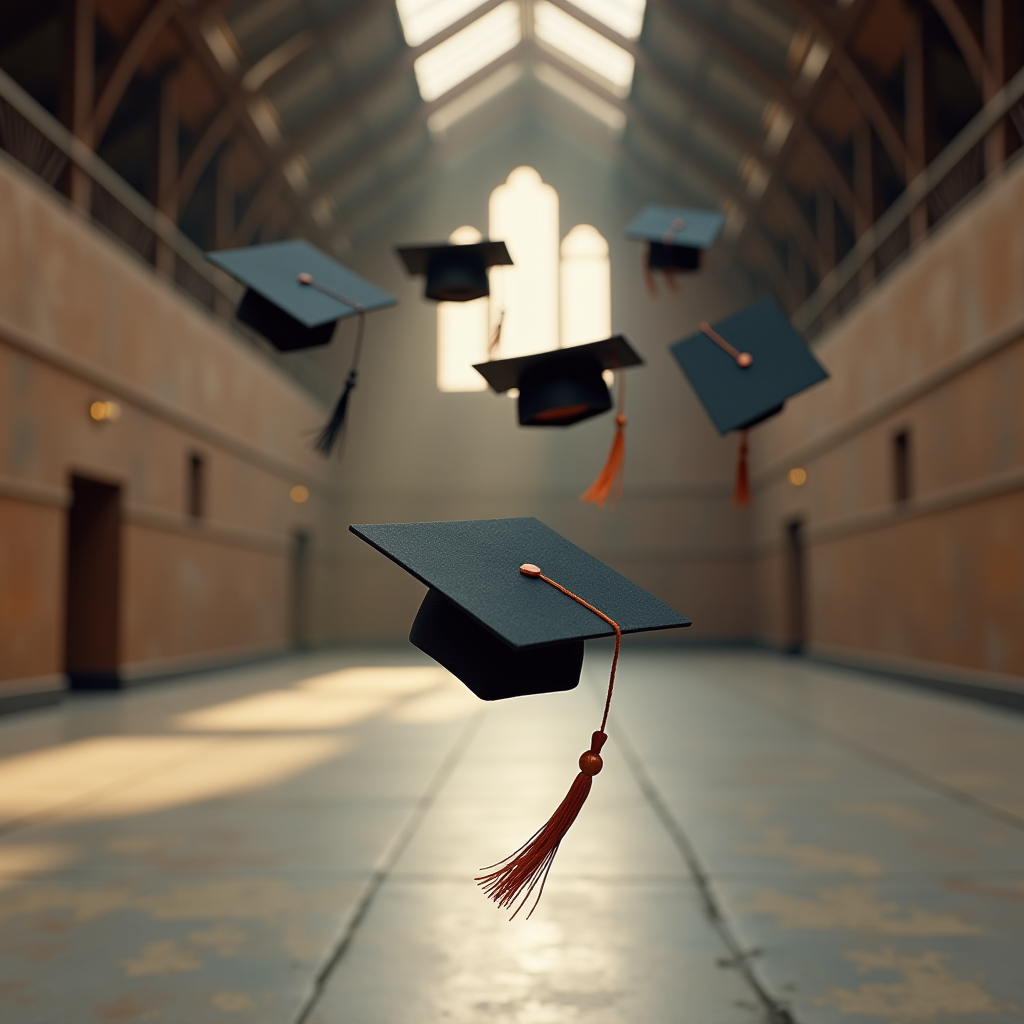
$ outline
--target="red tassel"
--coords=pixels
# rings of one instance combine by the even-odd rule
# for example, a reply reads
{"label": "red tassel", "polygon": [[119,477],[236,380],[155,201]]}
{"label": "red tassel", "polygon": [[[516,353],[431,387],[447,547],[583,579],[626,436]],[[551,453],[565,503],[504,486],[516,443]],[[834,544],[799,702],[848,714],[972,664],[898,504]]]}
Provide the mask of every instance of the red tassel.
{"label": "red tassel", "polygon": [[745,506],[751,504],[751,493],[748,463],[748,450],[747,431],[743,430],[741,435],[735,485],[732,501],[734,505]]}
{"label": "red tassel", "polygon": [[608,737],[603,731],[595,731],[590,749],[582,754],[579,761],[580,773],[573,782],[567,795],[543,827],[515,852],[491,867],[497,869],[475,879],[487,896],[503,908],[511,908],[519,899],[519,906],[513,911],[510,920],[518,914],[537,888],[537,893],[527,917],[532,915],[543,893],[545,883],[561,841],[578,816],[591,790],[593,776],[601,771],[604,763],[599,753]]}
{"label": "red tassel", "polygon": [[628,421],[624,413],[625,391],[625,378],[624,371],[620,370],[619,412],[616,418],[616,430],[606,463],[594,482],[580,497],[581,501],[592,503],[603,509],[610,502],[610,509],[614,509],[615,503],[622,495],[625,451],[625,427]]}

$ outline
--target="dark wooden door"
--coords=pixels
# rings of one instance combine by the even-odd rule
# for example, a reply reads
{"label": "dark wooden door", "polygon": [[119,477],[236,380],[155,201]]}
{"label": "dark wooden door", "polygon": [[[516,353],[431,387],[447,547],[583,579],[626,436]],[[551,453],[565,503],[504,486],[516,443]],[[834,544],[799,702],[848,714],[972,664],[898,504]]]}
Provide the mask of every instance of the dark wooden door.
{"label": "dark wooden door", "polygon": [[65,643],[65,669],[73,689],[113,688],[118,687],[121,536],[121,492],[118,486],[79,476],[72,476],[73,499],[68,515],[67,548]]}

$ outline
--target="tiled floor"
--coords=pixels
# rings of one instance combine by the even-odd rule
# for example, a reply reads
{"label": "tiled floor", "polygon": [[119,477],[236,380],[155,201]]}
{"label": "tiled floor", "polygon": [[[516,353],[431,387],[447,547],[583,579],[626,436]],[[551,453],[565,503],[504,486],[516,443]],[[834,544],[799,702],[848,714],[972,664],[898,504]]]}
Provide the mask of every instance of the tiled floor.
{"label": "tiled floor", "polygon": [[1024,717],[769,655],[680,652],[635,646],[623,658],[603,773],[557,857],[543,900],[532,919],[509,922],[471,882],[476,870],[510,852],[541,824],[564,794],[597,720],[608,655],[594,644],[579,690],[485,707],[411,649],[309,656],[0,719],[0,1020],[5,1024],[80,1024],[146,1021],[168,1024],[757,1024],[770,1021],[926,1024],[1024,1022]]}

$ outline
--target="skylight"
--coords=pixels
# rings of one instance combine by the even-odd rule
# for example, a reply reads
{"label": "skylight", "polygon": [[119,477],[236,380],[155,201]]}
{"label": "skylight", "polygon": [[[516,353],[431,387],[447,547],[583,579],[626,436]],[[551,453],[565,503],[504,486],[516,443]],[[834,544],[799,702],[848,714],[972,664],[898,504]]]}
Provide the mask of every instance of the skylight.
{"label": "skylight", "polygon": [[534,28],[537,39],[570,63],[578,65],[617,95],[624,96],[628,94],[631,86],[635,62],[631,54],[545,0],[538,0],[534,9]]}
{"label": "skylight", "polygon": [[441,135],[454,124],[475,111],[503,92],[522,76],[522,66],[518,61],[504,66],[470,89],[455,98],[430,115],[428,119],[428,127],[432,134]]}
{"label": "skylight", "polygon": [[620,35],[628,39],[637,39],[641,32],[646,4],[646,0],[572,0],[580,10],[603,23]]}
{"label": "skylight", "polygon": [[397,0],[397,8],[406,41],[410,46],[417,46],[434,36],[478,7],[482,0]]}
{"label": "skylight", "polygon": [[539,63],[534,70],[538,80],[591,116],[602,122],[614,133],[620,133],[625,126],[626,117],[623,112],[576,81],[546,63]]}
{"label": "skylight", "polygon": [[441,96],[516,46],[521,38],[520,6],[517,0],[507,0],[499,6],[426,53],[415,61],[414,68],[422,99],[429,102]]}

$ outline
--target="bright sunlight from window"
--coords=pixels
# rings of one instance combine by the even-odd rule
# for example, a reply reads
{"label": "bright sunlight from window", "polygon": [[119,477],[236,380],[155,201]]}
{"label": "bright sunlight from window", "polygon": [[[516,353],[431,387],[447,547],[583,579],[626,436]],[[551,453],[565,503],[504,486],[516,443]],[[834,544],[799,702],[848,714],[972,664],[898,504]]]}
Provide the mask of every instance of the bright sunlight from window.
{"label": "bright sunlight from window", "polygon": [[513,48],[521,39],[520,5],[516,0],[508,0],[417,59],[413,65],[422,98],[428,102],[438,98]]}
{"label": "bright sunlight from window", "polygon": [[534,27],[538,41],[572,64],[577,65],[616,95],[625,96],[630,92],[635,62],[630,53],[545,0],[538,0],[534,8]]}
{"label": "bright sunlight from window", "polygon": [[575,6],[585,13],[600,21],[627,39],[637,39],[641,32],[646,4],[646,0],[574,0]]}
{"label": "bright sunlight from window", "polygon": [[[437,308],[438,358],[437,379],[438,389],[443,392],[483,391],[487,383],[472,365],[487,360],[489,305],[488,297],[484,297],[468,302],[439,302]],[[471,226],[461,226],[448,237],[453,244],[472,244],[482,240],[479,230]]]}
{"label": "bright sunlight from window", "polygon": [[504,311],[499,356],[504,358],[557,348],[559,343],[559,220],[557,191],[543,182],[537,171],[523,165],[512,171],[505,183],[492,192],[489,206],[490,238],[505,241],[515,266],[494,268],[491,273],[491,323],[495,326]]}
{"label": "bright sunlight from window", "polygon": [[[411,46],[417,46],[429,39],[469,13],[479,6],[481,0],[397,0],[397,8],[406,42]],[[615,0],[611,3],[615,7]]]}
{"label": "bright sunlight from window", "polygon": [[587,224],[576,225],[566,236],[561,243],[561,345],[567,347],[603,339],[611,336],[610,294],[610,267],[608,243],[597,229]]}

